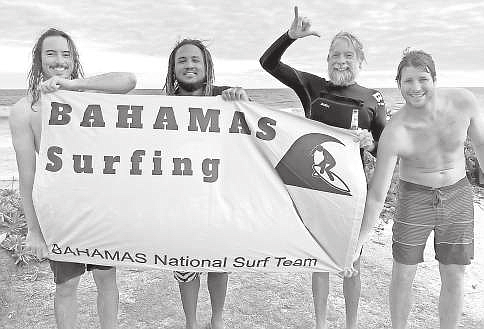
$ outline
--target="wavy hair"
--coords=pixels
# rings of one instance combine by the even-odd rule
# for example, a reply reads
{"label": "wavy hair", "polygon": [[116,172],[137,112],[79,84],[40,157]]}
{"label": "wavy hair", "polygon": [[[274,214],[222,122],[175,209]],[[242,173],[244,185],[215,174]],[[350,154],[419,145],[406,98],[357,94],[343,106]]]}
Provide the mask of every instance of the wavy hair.
{"label": "wavy hair", "polygon": [[32,50],[32,63],[31,68],[28,74],[28,93],[31,97],[31,107],[33,111],[33,105],[39,100],[40,96],[39,83],[45,78],[42,69],[42,48],[43,42],[47,37],[56,36],[62,37],[66,39],[73,59],[73,70],[70,78],[74,79],[85,76],[79,60],[79,55],[76,47],[71,37],[66,33],[60,30],[54,28],[50,28],[42,34],[37,41]]}
{"label": "wavy hair", "polygon": [[[330,52],[333,47],[334,43],[337,39],[343,39],[347,41],[352,45],[354,49],[360,65],[361,68],[361,62],[366,62],[366,59],[364,51],[363,43],[353,34],[349,32],[343,31],[341,31],[334,36],[331,42],[329,50],[330,50]],[[327,59],[329,60],[329,52],[328,55]]]}
{"label": "wavy hair", "polygon": [[202,41],[197,39],[189,39],[185,38],[177,43],[172,51],[169,56],[167,73],[165,83],[163,89],[167,95],[175,95],[179,87],[178,81],[177,81],[175,73],[175,57],[177,50],[181,47],[185,45],[193,45],[199,48],[202,53],[205,66],[205,74],[206,80],[203,95],[206,96],[212,96],[213,85],[214,79],[214,70],[213,63],[210,52]]}
{"label": "wavy hair", "polygon": [[403,52],[403,56],[398,66],[397,70],[397,74],[395,79],[399,86],[400,82],[403,68],[412,66],[410,67],[420,68],[430,74],[434,82],[436,81],[436,73],[435,64],[433,59],[431,55],[421,50],[412,50],[408,46]]}

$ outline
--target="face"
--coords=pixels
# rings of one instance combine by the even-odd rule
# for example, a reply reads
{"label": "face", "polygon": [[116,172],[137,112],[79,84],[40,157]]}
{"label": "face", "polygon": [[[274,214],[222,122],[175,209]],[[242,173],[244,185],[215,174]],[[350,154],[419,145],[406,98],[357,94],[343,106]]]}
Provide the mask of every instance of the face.
{"label": "face", "polygon": [[433,98],[435,87],[431,74],[423,68],[418,68],[411,66],[407,66],[402,69],[399,83],[399,87],[402,95],[408,104],[414,107],[423,107]]}
{"label": "face", "polygon": [[175,58],[175,75],[181,87],[185,89],[194,89],[189,87],[193,85],[196,90],[202,87],[202,83],[205,82],[205,65],[202,52],[196,45],[187,44],[182,46],[176,51]]}
{"label": "face", "polygon": [[354,83],[358,75],[360,66],[360,62],[354,49],[350,42],[345,39],[338,38],[334,42],[329,52],[327,60],[328,62],[328,72],[331,82],[336,85],[346,86]]}
{"label": "face", "polygon": [[42,72],[45,80],[55,76],[59,76],[68,79],[70,79],[74,66],[73,55],[67,40],[63,37],[59,36],[51,36],[44,39],[41,52]]}

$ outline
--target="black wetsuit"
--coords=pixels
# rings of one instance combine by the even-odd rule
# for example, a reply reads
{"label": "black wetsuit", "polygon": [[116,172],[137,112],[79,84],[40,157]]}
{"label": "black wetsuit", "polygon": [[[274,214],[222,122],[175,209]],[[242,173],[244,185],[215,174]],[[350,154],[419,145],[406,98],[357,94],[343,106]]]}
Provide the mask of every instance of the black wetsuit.
{"label": "black wetsuit", "polygon": [[[381,93],[376,90],[363,87],[355,83],[348,86],[337,86],[321,77],[305,72],[297,70],[279,61],[286,50],[295,40],[290,38],[286,32],[269,47],[260,59],[261,66],[273,76],[296,92],[303,106],[306,117],[326,124],[343,128],[350,128],[351,120],[351,111],[341,110],[345,108],[359,108],[358,123],[359,128],[366,129],[372,133],[376,145],[386,123],[386,113],[384,101]],[[376,155],[376,146],[372,153]]]}

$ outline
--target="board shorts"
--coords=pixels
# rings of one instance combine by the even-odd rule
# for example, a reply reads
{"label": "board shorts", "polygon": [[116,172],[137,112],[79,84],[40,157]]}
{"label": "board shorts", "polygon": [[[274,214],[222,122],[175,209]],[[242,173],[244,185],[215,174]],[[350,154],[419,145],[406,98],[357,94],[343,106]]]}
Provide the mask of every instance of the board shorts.
{"label": "board shorts", "polygon": [[424,261],[423,256],[425,245],[431,231],[434,231],[434,239],[435,259],[444,264],[468,265],[474,255],[474,217],[473,194],[472,188],[465,176],[464,178],[454,184],[438,188],[433,188],[400,180],[399,184],[398,201],[393,227],[393,242],[392,247],[394,260],[401,264],[414,265]]}
{"label": "board shorts", "polygon": [[194,280],[199,278],[201,274],[201,272],[187,272],[175,271],[173,272],[175,280],[178,282],[190,282]]}
{"label": "board shorts", "polygon": [[54,275],[54,282],[57,284],[61,284],[73,278],[80,276],[86,272],[84,271],[92,271],[93,269],[104,270],[109,270],[113,268],[112,266],[107,266],[88,264],[77,263],[57,261],[49,260],[50,266],[52,271]]}
{"label": "board shorts", "polygon": [[[187,272],[175,271],[173,272],[175,280],[178,282],[182,282],[187,283],[199,278],[200,276],[203,272]],[[216,272],[219,273],[231,273],[229,272]]]}

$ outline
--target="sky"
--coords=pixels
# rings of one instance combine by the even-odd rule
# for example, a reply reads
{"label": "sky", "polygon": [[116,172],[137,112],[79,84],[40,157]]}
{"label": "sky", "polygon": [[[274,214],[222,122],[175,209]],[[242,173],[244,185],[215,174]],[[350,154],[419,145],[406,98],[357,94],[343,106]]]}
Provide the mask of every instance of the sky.
{"label": "sky", "polygon": [[283,0],[245,0],[234,2],[215,0],[130,0],[36,1],[28,0],[0,0],[0,89],[26,88],[26,76],[31,64],[31,50],[39,35],[51,26],[69,32],[75,41],[86,76],[113,71],[132,71],[137,77],[137,88],[162,89],[166,71],[168,55],[177,41],[186,37],[203,39],[211,50],[215,71],[215,83],[221,85],[241,86],[247,89],[260,88],[280,88],[284,86],[260,67],[258,60],[268,46],[288,29],[294,17],[294,5],[298,5],[300,16],[306,16],[311,20],[313,29],[321,34],[320,38],[312,36],[297,40],[284,54],[282,61],[297,69],[327,77],[326,57],[331,39],[338,32],[344,30],[356,34],[363,42],[367,59],[358,79],[359,84],[369,87],[397,87],[394,78],[403,50],[408,47],[425,50],[432,55],[436,63],[438,86],[484,87],[484,0],[398,0],[394,1],[368,0],[311,0],[305,1]]}

